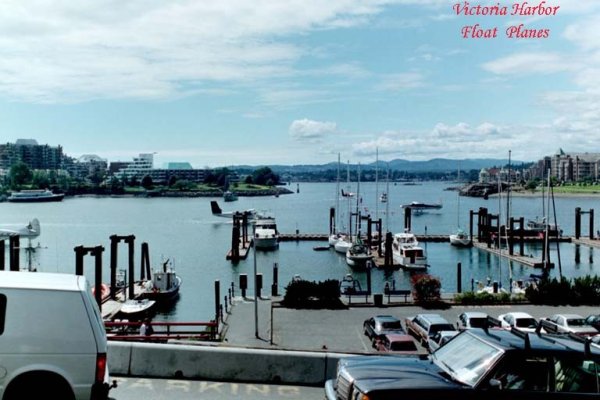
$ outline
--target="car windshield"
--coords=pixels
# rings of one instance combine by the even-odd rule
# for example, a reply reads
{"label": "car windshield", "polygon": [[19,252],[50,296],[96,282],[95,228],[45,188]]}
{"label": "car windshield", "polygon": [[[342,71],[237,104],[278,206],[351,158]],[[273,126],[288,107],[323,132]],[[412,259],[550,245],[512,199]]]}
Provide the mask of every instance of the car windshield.
{"label": "car windshield", "polygon": [[430,329],[430,335],[434,335],[436,333],[440,331],[454,331],[455,329],[453,325],[451,324],[438,324],[436,325],[432,325]]}
{"label": "car windshield", "polygon": [[483,318],[476,317],[478,318],[471,318],[470,321],[470,326],[474,328],[483,328],[486,326],[487,318]]}
{"label": "car windshield", "polygon": [[568,326],[576,326],[578,327],[585,326],[585,320],[582,318],[570,318],[572,319],[568,319],[567,322]]}
{"label": "car windshield", "polygon": [[390,350],[395,351],[417,351],[417,349],[415,343],[411,341],[401,342],[403,341],[399,341],[397,342],[392,342],[390,346]]}
{"label": "car windshield", "polygon": [[479,380],[501,356],[503,352],[499,349],[467,333],[463,333],[433,353],[433,360],[438,366],[447,372],[456,380],[472,387],[476,385]]}
{"label": "car windshield", "polygon": [[382,324],[382,328],[385,329],[402,329],[401,322],[399,321],[392,321],[388,322],[383,322]]}
{"label": "car windshield", "polygon": [[537,323],[535,319],[533,318],[517,318],[516,321],[516,327],[523,328],[535,328],[537,327]]}

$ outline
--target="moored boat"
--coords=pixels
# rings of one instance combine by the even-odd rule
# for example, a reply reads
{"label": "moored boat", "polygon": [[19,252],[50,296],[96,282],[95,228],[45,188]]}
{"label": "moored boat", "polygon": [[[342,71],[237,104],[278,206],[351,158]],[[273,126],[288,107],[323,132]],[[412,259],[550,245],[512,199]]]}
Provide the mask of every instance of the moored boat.
{"label": "moored boat", "polygon": [[275,218],[270,217],[270,218],[257,219],[254,226],[254,245],[256,249],[274,249],[278,247],[278,243],[279,233],[278,234]]}
{"label": "moored boat", "polygon": [[472,245],[469,235],[463,230],[459,228],[454,234],[449,235],[449,240],[451,245],[459,247],[467,247]]}
{"label": "moored boat", "polygon": [[10,196],[7,199],[7,201],[12,202],[53,202],[62,201],[64,197],[64,193],[56,194],[46,188],[45,190],[22,190],[18,192],[12,192]]}
{"label": "moored boat", "polygon": [[155,300],[147,299],[127,299],[121,306],[117,315],[120,318],[132,320],[137,320],[145,318],[152,314],[155,308],[157,303]]}
{"label": "moored boat", "polygon": [[360,238],[357,238],[350,248],[346,251],[346,261],[348,265],[354,268],[359,269],[365,269],[367,266],[367,262],[373,259],[373,256],[370,251],[368,247],[364,244]]}
{"label": "moored boat", "polygon": [[163,269],[154,271],[151,279],[142,283],[143,291],[138,298],[155,300],[161,302],[172,300],[177,296],[182,282],[181,277],[178,276],[173,268],[168,266],[170,261],[168,260],[163,263]]}
{"label": "moored boat", "polygon": [[228,190],[229,191],[225,191],[223,195],[223,200],[226,202],[230,202],[238,200],[238,197],[236,193]]}

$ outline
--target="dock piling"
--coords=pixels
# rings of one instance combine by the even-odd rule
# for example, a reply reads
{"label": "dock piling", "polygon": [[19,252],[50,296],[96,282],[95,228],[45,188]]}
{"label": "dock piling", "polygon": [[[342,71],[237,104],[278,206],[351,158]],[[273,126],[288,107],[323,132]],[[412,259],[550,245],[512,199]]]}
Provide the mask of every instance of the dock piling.
{"label": "dock piling", "polygon": [[247,274],[240,274],[239,279],[239,285],[241,292],[242,297],[245,298],[246,298],[246,293],[248,280],[247,279]]}
{"label": "dock piling", "polygon": [[0,257],[0,271],[6,270],[5,269],[5,242],[4,240],[0,240],[0,248],[2,249],[2,253]]}
{"label": "dock piling", "polygon": [[271,289],[271,295],[274,296],[278,296],[278,263],[274,263],[273,266],[273,283]]}
{"label": "dock piling", "polygon": [[19,234],[14,236],[10,236],[9,241],[9,255],[10,271],[20,271],[20,256],[19,251],[20,253],[19,247],[20,247],[19,243],[20,239]]}
{"label": "dock piling", "polygon": [[215,300],[215,321],[218,323],[220,319],[219,318],[221,314],[220,312],[221,308],[220,299],[220,282],[219,280],[215,280],[214,284]]}
{"label": "dock piling", "polygon": [[462,266],[461,262],[458,262],[457,265],[457,293],[461,293],[462,291]]}

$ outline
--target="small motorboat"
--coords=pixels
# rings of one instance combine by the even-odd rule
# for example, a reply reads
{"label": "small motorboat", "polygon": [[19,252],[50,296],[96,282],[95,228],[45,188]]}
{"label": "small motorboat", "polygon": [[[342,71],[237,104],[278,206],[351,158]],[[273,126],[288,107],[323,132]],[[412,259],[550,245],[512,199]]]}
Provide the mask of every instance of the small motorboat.
{"label": "small motorboat", "polygon": [[472,245],[469,235],[466,232],[459,228],[454,234],[449,235],[449,240],[451,245],[459,247],[467,247]]}
{"label": "small motorboat", "polygon": [[128,299],[122,304],[120,309],[117,315],[121,318],[132,320],[137,320],[145,318],[149,316],[153,312],[155,307],[157,303],[155,300],[145,299]]}

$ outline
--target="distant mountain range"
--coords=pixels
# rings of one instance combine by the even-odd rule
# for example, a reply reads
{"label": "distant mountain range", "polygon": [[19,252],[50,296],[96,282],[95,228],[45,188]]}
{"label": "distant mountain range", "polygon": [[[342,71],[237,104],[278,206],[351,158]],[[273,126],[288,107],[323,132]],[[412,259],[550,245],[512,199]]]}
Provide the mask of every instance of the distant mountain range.
{"label": "distant mountain range", "polygon": [[[386,162],[380,160],[377,164],[378,169],[382,171],[389,169],[393,171],[420,172],[442,172],[457,171],[460,167],[460,171],[479,170],[483,168],[500,167],[504,166],[508,164],[508,159],[465,159],[461,160],[438,158],[425,161],[412,161],[401,159],[397,159]],[[266,165],[277,174],[288,173],[307,173],[324,171],[337,169],[337,162],[324,164],[308,165],[301,164],[297,165]],[[237,170],[241,169],[254,170],[257,166],[240,165],[228,167]],[[376,163],[374,162],[369,164],[361,164],[361,170],[375,169]],[[511,166],[519,166],[525,162],[519,161],[511,160]],[[342,163],[341,167],[343,171],[347,167],[347,163]],[[358,164],[350,164],[350,168],[355,170]]]}

